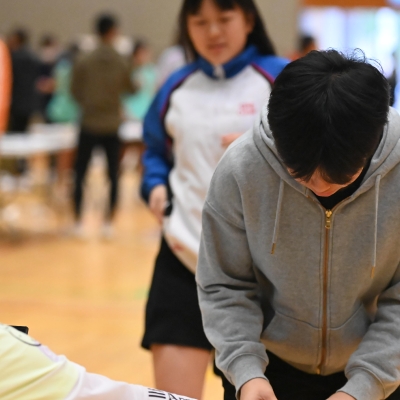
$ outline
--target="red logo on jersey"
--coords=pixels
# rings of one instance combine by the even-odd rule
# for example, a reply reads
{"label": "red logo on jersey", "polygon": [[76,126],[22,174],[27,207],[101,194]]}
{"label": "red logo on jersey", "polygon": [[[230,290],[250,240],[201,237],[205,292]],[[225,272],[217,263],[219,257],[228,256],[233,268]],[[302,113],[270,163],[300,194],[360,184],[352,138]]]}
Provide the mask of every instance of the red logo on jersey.
{"label": "red logo on jersey", "polygon": [[254,104],[252,103],[243,103],[245,104],[241,104],[239,110],[239,114],[244,115],[252,115],[256,114],[256,109]]}

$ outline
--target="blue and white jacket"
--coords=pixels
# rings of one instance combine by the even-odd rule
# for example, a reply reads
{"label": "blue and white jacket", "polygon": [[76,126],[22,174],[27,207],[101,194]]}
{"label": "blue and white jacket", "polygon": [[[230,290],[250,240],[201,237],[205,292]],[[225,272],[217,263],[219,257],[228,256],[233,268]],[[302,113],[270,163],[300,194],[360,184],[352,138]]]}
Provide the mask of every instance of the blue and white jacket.
{"label": "blue and white jacket", "polygon": [[204,59],[200,58],[174,73],[161,88],[153,102],[145,118],[143,136],[146,147],[143,159],[144,172],[141,190],[143,198],[147,201],[151,190],[158,184],[169,185],[172,193],[172,213],[164,219],[164,235],[173,252],[190,270],[195,271],[200,240],[201,226],[201,212],[212,175],[225,150],[221,143],[221,136],[232,133],[243,133],[252,127],[255,117],[269,98],[273,81],[287,63],[285,59],[274,56],[261,55],[255,46],[250,45],[241,54],[222,66],[214,67]]}

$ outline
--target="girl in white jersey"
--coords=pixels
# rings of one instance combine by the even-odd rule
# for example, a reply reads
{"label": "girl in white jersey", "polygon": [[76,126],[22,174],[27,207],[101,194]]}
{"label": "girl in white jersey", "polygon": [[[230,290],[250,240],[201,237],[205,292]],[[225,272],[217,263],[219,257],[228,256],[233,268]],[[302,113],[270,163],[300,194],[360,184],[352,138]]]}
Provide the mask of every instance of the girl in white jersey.
{"label": "girl in white jersey", "polygon": [[273,47],[265,31],[264,26],[253,0],[184,0],[180,16],[181,38],[188,56],[193,62],[173,74],[160,89],[144,121],[144,140],[146,145],[142,193],[151,210],[163,226],[163,238],[157,259],[146,311],[146,328],[142,345],[153,352],[156,386],[160,389],[177,392],[196,398],[201,398],[204,376],[212,348],[204,334],[198,302],[194,275],[200,239],[202,207],[213,171],[228,145],[239,136],[251,127],[255,116],[268,98],[275,78],[286,64],[286,60],[276,57]]}

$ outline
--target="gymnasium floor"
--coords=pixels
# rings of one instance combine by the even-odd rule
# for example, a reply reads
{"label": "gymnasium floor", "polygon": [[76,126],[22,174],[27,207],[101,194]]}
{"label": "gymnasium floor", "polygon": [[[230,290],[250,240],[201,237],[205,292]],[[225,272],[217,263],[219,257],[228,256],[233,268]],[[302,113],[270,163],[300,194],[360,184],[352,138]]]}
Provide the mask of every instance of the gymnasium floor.
{"label": "gymnasium floor", "polygon": [[[90,169],[85,197],[84,223],[89,233],[89,239],[80,240],[67,234],[70,218],[70,206],[62,189],[58,196],[44,191],[26,191],[6,200],[8,204],[2,203],[2,217],[9,216],[0,225],[0,306],[2,323],[29,326],[30,335],[60,354],[64,354],[70,359],[85,366],[89,371],[106,375],[111,378],[149,386],[153,386],[150,354],[139,347],[143,328],[144,308],[159,238],[159,227],[138,196],[138,174],[134,168],[126,168],[120,179],[120,197],[114,240],[106,241],[96,235],[101,219],[106,192],[104,188],[104,165],[94,163]],[[207,374],[203,400],[222,400],[222,392],[219,379],[214,376],[210,367]],[[18,230],[18,223],[25,226],[25,230]],[[12,231],[5,226],[14,223]]]}

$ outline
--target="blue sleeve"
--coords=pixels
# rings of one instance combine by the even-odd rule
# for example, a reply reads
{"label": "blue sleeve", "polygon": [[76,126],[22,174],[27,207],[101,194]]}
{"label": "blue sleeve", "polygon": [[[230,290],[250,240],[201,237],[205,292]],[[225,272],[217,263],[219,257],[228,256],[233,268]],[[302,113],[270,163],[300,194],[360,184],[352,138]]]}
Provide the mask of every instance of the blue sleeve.
{"label": "blue sleeve", "polygon": [[143,164],[144,170],[141,185],[141,194],[144,200],[148,202],[151,190],[156,186],[161,184],[168,185],[168,177],[173,165],[173,158],[171,149],[172,141],[165,128],[164,119],[170,96],[177,87],[193,72],[197,69],[196,64],[190,64],[173,74],[161,88],[150,107],[145,117],[143,127],[143,139],[145,146],[145,151],[143,157]]}
{"label": "blue sleeve", "polygon": [[148,111],[144,120],[143,129],[143,139],[145,146],[145,151],[143,157],[143,164],[144,168],[141,186],[141,194],[145,201],[148,201],[151,190],[156,186],[160,184],[167,185],[169,173],[172,167],[172,157],[168,148],[168,144],[169,138],[165,130],[164,124],[160,108],[160,92],[154,100]]}
{"label": "blue sleeve", "polygon": [[280,73],[289,62],[290,61],[282,57],[272,56],[266,56],[258,55],[253,62],[253,66],[257,67],[259,71],[263,73],[270,78],[273,82]]}

